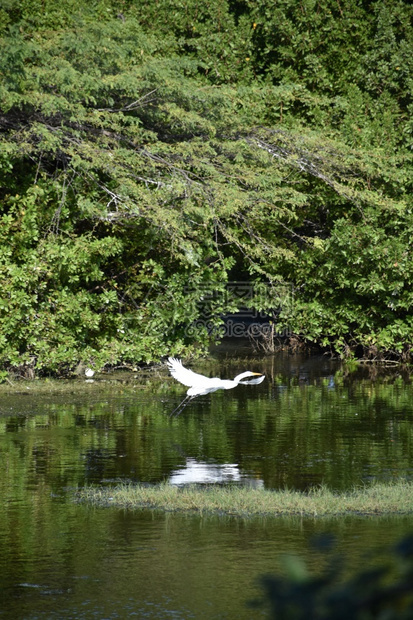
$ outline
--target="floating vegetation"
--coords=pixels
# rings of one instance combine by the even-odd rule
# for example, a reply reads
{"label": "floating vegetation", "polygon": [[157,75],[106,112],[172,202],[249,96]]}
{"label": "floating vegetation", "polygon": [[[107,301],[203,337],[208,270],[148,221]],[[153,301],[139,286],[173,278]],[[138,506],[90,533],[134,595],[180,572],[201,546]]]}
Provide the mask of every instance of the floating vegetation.
{"label": "floating vegetation", "polygon": [[313,488],[306,492],[291,490],[270,490],[236,486],[218,486],[214,485],[177,487],[166,483],[152,486],[137,484],[123,483],[113,487],[89,487],[79,490],[76,494],[76,500],[100,506],[113,506],[131,509],[156,509],[166,511],[177,511],[229,515],[242,517],[299,515],[317,517],[357,514],[362,515],[405,514],[413,512],[413,483],[402,480],[390,484],[376,483],[344,492],[334,492],[323,486]]}

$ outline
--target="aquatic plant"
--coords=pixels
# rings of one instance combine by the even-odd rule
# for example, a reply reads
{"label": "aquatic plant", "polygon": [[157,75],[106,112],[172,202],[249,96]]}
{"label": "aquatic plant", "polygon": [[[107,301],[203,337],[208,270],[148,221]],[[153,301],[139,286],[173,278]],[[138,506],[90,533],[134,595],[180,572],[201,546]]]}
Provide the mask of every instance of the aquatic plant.
{"label": "aquatic plant", "polygon": [[258,515],[273,517],[284,515],[297,515],[317,517],[350,514],[404,514],[413,512],[413,484],[406,481],[400,481],[390,484],[379,483],[354,489],[347,492],[335,493],[323,486],[313,488],[308,492],[301,492],[287,489],[277,491],[239,486],[225,486],[211,485],[203,486],[189,485],[182,488],[168,484],[155,485],[123,484],[113,487],[89,487],[79,490],[76,494],[77,501],[87,502],[98,505],[138,509],[147,508],[168,511],[188,511],[247,517]]}

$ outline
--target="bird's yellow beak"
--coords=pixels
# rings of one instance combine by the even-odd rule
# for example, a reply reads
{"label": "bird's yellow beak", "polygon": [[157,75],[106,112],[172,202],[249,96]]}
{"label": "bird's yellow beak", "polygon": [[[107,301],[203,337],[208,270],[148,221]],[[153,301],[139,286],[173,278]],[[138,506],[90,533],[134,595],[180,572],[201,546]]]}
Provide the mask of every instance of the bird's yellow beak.
{"label": "bird's yellow beak", "polygon": [[262,373],[260,373],[252,372],[253,375],[262,376]]}

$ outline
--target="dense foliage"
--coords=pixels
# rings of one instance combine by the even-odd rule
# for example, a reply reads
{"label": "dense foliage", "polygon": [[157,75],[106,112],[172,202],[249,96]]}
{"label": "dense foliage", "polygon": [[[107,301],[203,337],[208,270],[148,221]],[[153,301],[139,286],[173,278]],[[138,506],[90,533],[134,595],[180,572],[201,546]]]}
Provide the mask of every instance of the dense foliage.
{"label": "dense foliage", "polygon": [[[372,568],[363,568],[356,574],[343,580],[345,565],[343,558],[333,556],[321,575],[311,575],[300,558],[290,556],[286,560],[287,577],[267,576],[262,579],[262,583],[270,609],[269,617],[279,620],[345,620],[350,617],[356,620],[410,620],[413,615],[413,602],[411,592],[411,582],[413,575],[412,553],[413,549],[413,541],[410,537],[402,540],[389,553],[390,562],[385,565]],[[316,543],[315,548],[325,552],[327,557],[333,540],[327,536],[322,536]]]}
{"label": "dense foliage", "polygon": [[[332,348],[343,355],[392,356],[410,359],[413,351],[412,174],[413,120],[412,84],[413,54],[410,3],[402,0],[340,3],[332,0],[228,1],[146,2],[96,2],[43,0],[41,12],[32,0],[7,0],[0,11],[1,40],[0,127],[0,362],[4,367],[57,372],[70,371],[80,362],[96,367],[154,361],[164,355],[203,350],[210,338],[204,319],[207,299],[209,327],[219,324],[222,314],[237,308],[237,301],[225,294],[227,281],[266,283],[273,293],[251,302],[268,312],[282,308],[277,320],[304,339]],[[282,304],[285,281],[294,287],[294,301]]]}

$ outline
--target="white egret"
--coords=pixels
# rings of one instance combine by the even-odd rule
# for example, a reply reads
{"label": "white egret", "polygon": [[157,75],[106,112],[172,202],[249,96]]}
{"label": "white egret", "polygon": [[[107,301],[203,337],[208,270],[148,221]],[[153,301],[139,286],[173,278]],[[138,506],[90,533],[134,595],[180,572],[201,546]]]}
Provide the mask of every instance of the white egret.
{"label": "white egret", "polygon": [[[209,378],[203,375],[194,372],[188,369],[183,366],[181,360],[175,358],[169,357],[167,363],[171,375],[182,384],[189,387],[185,398],[172,413],[171,415],[177,411],[181,412],[184,407],[195,397],[199,395],[203,395],[214,392],[219,389],[230,389],[235,388],[238,384],[249,385],[259,384],[265,379],[265,375],[256,372],[246,371],[238,375],[232,380],[224,380],[215,377]],[[257,378],[246,381],[242,380],[255,375]]]}

